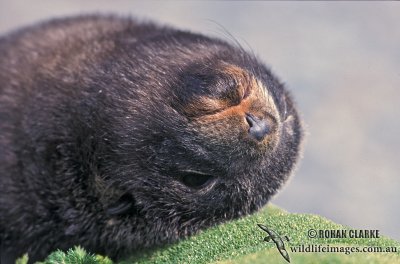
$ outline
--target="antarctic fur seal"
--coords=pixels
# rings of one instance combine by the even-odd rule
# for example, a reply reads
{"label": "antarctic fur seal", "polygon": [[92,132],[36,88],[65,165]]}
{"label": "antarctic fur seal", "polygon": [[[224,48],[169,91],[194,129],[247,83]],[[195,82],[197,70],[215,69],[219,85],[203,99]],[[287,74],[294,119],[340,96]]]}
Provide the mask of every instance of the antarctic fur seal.
{"label": "antarctic fur seal", "polygon": [[118,259],[138,250],[172,242],[224,221],[252,213],[267,203],[289,176],[298,158],[302,132],[301,122],[291,97],[283,85],[259,59],[239,46],[226,41],[151,23],[113,16],[94,15],[54,20],[16,31],[0,38],[0,236],[2,264],[28,252],[31,261],[39,260],[55,249],[66,249],[79,244],[91,252],[100,253]]}

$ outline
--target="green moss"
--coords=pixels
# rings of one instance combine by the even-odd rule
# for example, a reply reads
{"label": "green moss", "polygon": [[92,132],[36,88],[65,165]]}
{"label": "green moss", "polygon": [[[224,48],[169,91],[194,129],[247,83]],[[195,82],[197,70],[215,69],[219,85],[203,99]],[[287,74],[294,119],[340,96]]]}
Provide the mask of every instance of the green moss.
{"label": "green moss", "polygon": [[101,256],[88,253],[80,247],[76,247],[73,249],[69,249],[67,253],[61,252],[63,251],[58,250],[49,255],[45,261],[39,264],[112,264],[112,262],[109,258]]}
{"label": "green moss", "polygon": [[[385,237],[377,239],[371,238],[349,239],[351,238],[333,239],[308,238],[308,230],[335,230],[350,229],[319,216],[306,214],[290,214],[274,206],[268,206],[256,214],[211,228],[178,243],[135,255],[119,264],[138,263],[249,263],[287,263],[279,253],[274,243],[264,241],[266,233],[257,226],[258,223],[264,224],[281,235],[287,235],[291,241],[285,243],[288,252],[292,263],[400,263],[400,243]],[[378,247],[398,250],[393,253],[353,253],[349,254],[341,253],[296,253],[291,251],[291,247],[313,244],[346,247]],[[44,263],[87,263],[110,264],[109,258],[101,259],[97,256],[88,254],[78,247],[65,253],[59,251],[52,253]]]}
{"label": "green moss", "polygon": [[[366,253],[346,255],[335,253],[290,253],[291,263],[300,264],[312,263],[325,264],[358,264],[362,263],[375,264],[393,264],[400,263],[400,259],[398,254],[387,253],[383,254]],[[243,264],[247,263],[256,264],[261,264],[270,263],[283,264],[287,263],[277,252],[275,249],[266,249],[250,255],[243,256],[235,260],[220,261],[214,264]]]}
{"label": "green moss", "polygon": [[[274,243],[268,243],[262,240],[267,234],[256,225],[260,222],[281,235],[287,235],[290,239],[286,246],[293,263],[336,263],[340,263],[357,259],[384,258],[389,259],[393,263],[393,258],[400,262],[400,244],[388,238],[370,239],[309,239],[308,230],[313,229],[317,230],[350,229],[319,216],[306,214],[290,214],[274,206],[269,206],[256,214],[209,229],[193,237],[171,246],[130,258],[126,263],[206,263],[224,261],[223,263],[252,263],[256,259],[263,264],[267,259],[269,263],[287,263],[279,254]],[[341,253],[292,253],[288,247],[302,244],[362,246],[396,247],[398,252],[394,254],[380,253],[355,253],[348,255]],[[275,259],[277,262],[269,260]]]}
{"label": "green moss", "polygon": [[16,264],[27,264],[28,262],[28,255],[26,254],[25,253],[22,257],[17,259],[15,263]]}

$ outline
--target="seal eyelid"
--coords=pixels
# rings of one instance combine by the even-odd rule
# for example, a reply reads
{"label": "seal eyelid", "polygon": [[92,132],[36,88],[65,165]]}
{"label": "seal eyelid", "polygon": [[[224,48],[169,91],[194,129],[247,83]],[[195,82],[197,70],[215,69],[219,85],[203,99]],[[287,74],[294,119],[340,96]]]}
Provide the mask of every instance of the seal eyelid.
{"label": "seal eyelid", "polygon": [[179,172],[179,176],[178,178],[180,182],[181,182],[188,187],[192,188],[193,189],[200,189],[207,186],[211,183],[214,178],[214,176],[200,172],[191,170],[185,170]]}
{"label": "seal eyelid", "polygon": [[235,96],[236,100],[239,99],[239,103],[250,95],[251,91],[251,85],[246,83],[237,82],[236,80],[232,80],[232,84],[231,82],[228,86],[229,86],[228,92],[229,90]]}
{"label": "seal eyelid", "polygon": [[243,89],[244,90],[243,93],[242,100],[246,99],[250,94],[251,93],[251,89],[250,85],[246,85]]}

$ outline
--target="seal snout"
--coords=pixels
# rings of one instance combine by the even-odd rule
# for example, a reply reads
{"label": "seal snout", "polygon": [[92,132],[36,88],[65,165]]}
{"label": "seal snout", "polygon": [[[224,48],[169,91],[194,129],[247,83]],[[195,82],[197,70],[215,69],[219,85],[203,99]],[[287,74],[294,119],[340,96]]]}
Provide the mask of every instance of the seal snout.
{"label": "seal snout", "polygon": [[272,125],[269,119],[265,118],[261,119],[249,113],[246,113],[246,120],[249,125],[249,129],[248,131],[250,136],[260,142],[264,139],[266,135],[268,135],[272,133]]}

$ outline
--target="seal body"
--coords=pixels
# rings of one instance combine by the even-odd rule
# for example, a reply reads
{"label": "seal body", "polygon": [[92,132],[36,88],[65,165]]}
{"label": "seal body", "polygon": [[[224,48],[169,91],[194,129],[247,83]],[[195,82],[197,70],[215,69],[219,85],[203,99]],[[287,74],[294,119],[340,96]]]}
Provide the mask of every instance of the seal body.
{"label": "seal body", "polygon": [[265,204],[289,176],[297,160],[302,136],[301,123],[291,98],[282,84],[258,59],[241,48],[225,41],[150,23],[141,23],[132,19],[107,16],[84,16],[51,21],[20,30],[2,37],[0,43],[0,228],[1,258],[6,263],[25,253],[29,254],[31,261],[39,260],[55,249],[67,249],[78,244],[92,252],[104,254],[117,259],[139,250],[175,241],[213,225],[254,212]]}

